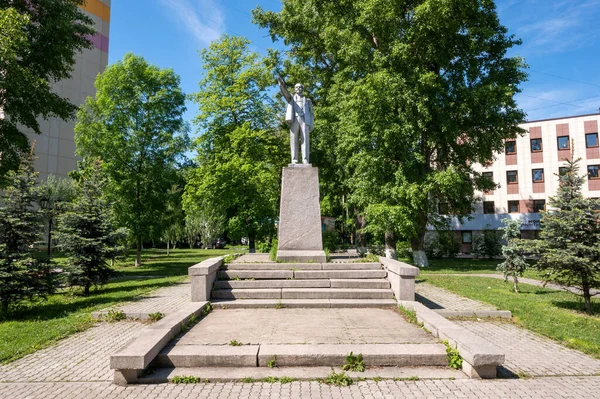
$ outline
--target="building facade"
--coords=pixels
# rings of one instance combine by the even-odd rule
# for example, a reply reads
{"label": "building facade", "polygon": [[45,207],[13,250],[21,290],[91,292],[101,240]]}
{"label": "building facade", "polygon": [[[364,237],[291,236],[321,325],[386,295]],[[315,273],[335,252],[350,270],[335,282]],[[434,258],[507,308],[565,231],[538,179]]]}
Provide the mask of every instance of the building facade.
{"label": "building facade", "polygon": [[559,175],[565,164],[564,159],[569,157],[573,147],[575,159],[580,158],[580,173],[586,173],[588,178],[583,188],[583,196],[594,198],[600,197],[600,151],[598,133],[600,114],[594,114],[527,122],[520,126],[526,130],[526,134],[511,141],[507,141],[505,153],[497,155],[492,165],[487,166],[475,165],[475,170],[482,172],[500,186],[493,191],[476,193],[478,200],[475,204],[471,220],[460,221],[455,217],[451,223],[451,228],[455,230],[461,243],[461,252],[470,253],[473,236],[486,228],[496,229],[502,226],[502,220],[508,218],[522,220],[521,237],[527,239],[536,238],[540,229],[540,211],[547,209],[548,197],[556,195],[559,184]]}
{"label": "building facade", "polygon": [[[53,89],[75,105],[83,104],[88,96],[95,96],[94,82],[98,74],[104,71],[108,63],[108,54],[111,0],[87,0],[86,5],[81,7],[85,12],[95,23],[96,34],[91,38],[93,45],[93,49],[87,49],[75,56],[76,62],[70,79],[57,82],[53,85]],[[50,118],[46,120],[40,119],[41,136],[29,130],[28,135],[31,142],[36,141],[35,153],[37,157],[35,164],[36,170],[40,172],[40,179],[44,179],[51,174],[61,178],[66,177],[69,172],[77,168],[77,159],[75,152],[74,132],[75,120],[65,121],[58,118]]]}

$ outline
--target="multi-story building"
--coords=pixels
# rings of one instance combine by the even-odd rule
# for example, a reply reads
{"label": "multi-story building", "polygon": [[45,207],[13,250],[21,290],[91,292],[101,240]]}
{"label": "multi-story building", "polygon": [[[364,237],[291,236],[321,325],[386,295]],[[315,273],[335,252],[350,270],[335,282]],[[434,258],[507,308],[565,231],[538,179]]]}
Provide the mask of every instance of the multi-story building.
{"label": "multi-story building", "polygon": [[565,164],[564,159],[569,157],[573,147],[575,159],[580,158],[580,173],[586,173],[588,178],[583,188],[583,196],[593,198],[600,197],[600,152],[598,132],[600,121],[600,114],[593,114],[527,122],[520,126],[528,133],[511,141],[507,141],[505,153],[496,155],[494,163],[488,166],[476,165],[476,169],[490,177],[499,187],[492,191],[476,193],[480,201],[476,202],[471,219],[460,222],[456,217],[452,222],[451,228],[455,230],[462,244],[461,252],[470,253],[473,235],[488,227],[494,229],[502,227],[502,220],[506,218],[518,219],[522,220],[521,233],[522,238],[536,238],[540,228],[540,211],[546,210],[549,197],[556,195],[559,183],[559,175]]}
{"label": "multi-story building", "polygon": [[[85,50],[76,56],[76,62],[70,79],[58,82],[52,87],[56,92],[67,98],[75,105],[83,104],[88,96],[95,96],[94,82],[97,75],[105,69],[108,63],[108,49],[111,0],[87,0],[86,5],[81,7],[95,23],[96,34],[92,37],[93,49]],[[50,118],[46,120],[40,119],[41,136],[29,131],[28,136],[30,141],[37,140],[35,153],[38,158],[35,163],[36,170],[40,172],[40,179],[44,179],[50,174],[60,177],[65,177],[71,171],[77,169],[77,159],[75,152],[74,132],[75,120],[65,121],[58,118]]]}

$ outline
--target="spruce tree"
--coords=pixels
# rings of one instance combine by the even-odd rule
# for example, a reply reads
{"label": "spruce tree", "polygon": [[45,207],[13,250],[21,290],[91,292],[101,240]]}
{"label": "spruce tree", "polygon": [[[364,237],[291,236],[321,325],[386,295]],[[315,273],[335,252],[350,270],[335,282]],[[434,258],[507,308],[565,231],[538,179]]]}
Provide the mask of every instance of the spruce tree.
{"label": "spruce tree", "polygon": [[36,183],[38,173],[33,170],[33,147],[30,154],[22,160],[18,169],[7,174],[7,183],[0,201],[0,307],[5,314],[12,305],[23,299],[43,296],[53,291],[54,287],[53,275],[49,264],[39,261],[35,255],[35,242],[39,239],[42,228],[41,212],[35,206],[38,194]]}
{"label": "spruce tree", "polygon": [[69,207],[67,211],[58,218],[58,237],[61,250],[68,256],[69,262],[68,283],[72,286],[82,286],[84,291],[84,296],[89,296],[91,286],[100,285],[106,283],[113,272],[107,261],[115,256],[118,251],[118,243],[126,235],[122,229],[117,230],[113,227],[111,211],[109,205],[102,196],[102,187],[104,183],[100,168],[100,161],[95,161],[87,168],[78,174],[77,185],[78,195]]}
{"label": "spruce tree", "polygon": [[536,267],[546,272],[549,280],[568,286],[573,286],[578,288],[585,301],[585,310],[590,314],[592,310],[591,303],[592,292],[593,288],[600,288],[600,214],[597,209],[600,205],[600,201],[583,197],[581,190],[586,178],[579,174],[578,162],[582,159],[573,160],[573,153],[569,159],[565,159],[567,166],[565,172],[561,175],[557,195],[549,198],[549,204],[552,209],[542,215],[540,238],[536,246],[536,251],[539,257]]}
{"label": "spruce tree", "polygon": [[522,276],[527,266],[527,264],[523,256],[522,249],[520,243],[520,230],[521,220],[504,219],[502,224],[506,225],[502,228],[503,232],[503,239],[508,243],[502,247],[502,254],[506,260],[498,265],[497,269],[503,272],[505,283],[511,277],[513,280],[513,288],[515,292],[518,292],[518,278]]}

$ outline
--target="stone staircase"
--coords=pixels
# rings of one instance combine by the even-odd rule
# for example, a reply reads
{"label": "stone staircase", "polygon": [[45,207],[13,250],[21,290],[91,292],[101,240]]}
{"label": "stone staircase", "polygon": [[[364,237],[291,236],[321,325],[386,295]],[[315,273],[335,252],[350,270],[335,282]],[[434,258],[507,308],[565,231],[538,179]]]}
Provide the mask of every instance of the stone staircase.
{"label": "stone staircase", "polygon": [[213,287],[211,300],[215,305],[228,308],[277,307],[395,307],[396,302],[388,280],[386,279],[387,273],[379,262],[361,262],[353,261],[330,263],[297,263],[249,262],[238,261],[221,267]]}

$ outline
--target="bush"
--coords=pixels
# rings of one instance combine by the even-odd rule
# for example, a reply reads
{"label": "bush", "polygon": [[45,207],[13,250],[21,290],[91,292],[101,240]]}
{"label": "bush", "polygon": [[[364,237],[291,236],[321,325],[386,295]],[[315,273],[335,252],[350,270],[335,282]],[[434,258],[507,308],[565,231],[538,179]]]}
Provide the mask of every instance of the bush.
{"label": "bush", "polygon": [[427,257],[432,259],[439,258],[453,258],[460,252],[460,245],[459,238],[453,230],[439,230],[436,232],[431,232],[426,234],[424,246]]}
{"label": "bush", "polygon": [[484,229],[482,230],[480,234],[474,235],[472,246],[472,254],[476,257],[486,257],[491,259],[502,254],[502,239],[501,234],[499,231],[491,229],[489,225]]}
{"label": "bush", "polygon": [[408,259],[412,260],[412,249],[410,243],[407,241],[400,241],[398,242],[397,243],[397,253],[398,259]]}
{"label": "bush", "polygon": [[323,244],[323,248],[330,251],[330,252],[334,252],[338,251],[341,247],[341,242],[339,234],[337,230],[331,231],[323,231],[322,234]]}
{"label": "bush", "polygon": [[256,251],[260,253],[269,253],[271,249],[272,246],[270,242],[269,244],[269,241],[258,241],[256,244]]}

